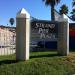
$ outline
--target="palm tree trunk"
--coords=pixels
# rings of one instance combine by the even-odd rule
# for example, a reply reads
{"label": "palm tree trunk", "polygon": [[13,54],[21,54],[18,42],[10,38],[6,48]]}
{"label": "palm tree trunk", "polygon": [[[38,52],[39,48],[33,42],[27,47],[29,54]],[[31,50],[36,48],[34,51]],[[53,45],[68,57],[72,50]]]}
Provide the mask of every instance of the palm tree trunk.
{"label": "palm tree trunk", "polygon": [[51,5],[51,20],[54,21],[55,21],[54,9],[54,5]]}

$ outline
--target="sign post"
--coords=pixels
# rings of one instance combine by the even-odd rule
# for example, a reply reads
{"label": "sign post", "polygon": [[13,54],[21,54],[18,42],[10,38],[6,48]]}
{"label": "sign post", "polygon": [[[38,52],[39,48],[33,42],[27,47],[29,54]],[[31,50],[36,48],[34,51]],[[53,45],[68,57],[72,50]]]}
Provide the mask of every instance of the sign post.
{"label": "sign post", "polygon": [[17,24],[16,29],[16,60],[29,60],[29,49],[30,35],[30,14],[23,8],[18,14],[17,12],[16,21],[16,26]]}
{"label": "sign post", "polygon": [[69,24],[67,19],[64,19],[60,21],[60,25],[58,25],[58,54],[63,55],[64,55],[64,56],[69,54]]}

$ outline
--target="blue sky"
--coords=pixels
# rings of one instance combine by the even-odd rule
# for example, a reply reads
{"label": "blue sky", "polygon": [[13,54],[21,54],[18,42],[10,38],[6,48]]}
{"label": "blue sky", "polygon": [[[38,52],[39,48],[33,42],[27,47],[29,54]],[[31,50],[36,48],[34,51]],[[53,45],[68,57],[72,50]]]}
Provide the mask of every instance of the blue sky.
{"label": "blue sky", "polygon": [[[5,0],[7,1],[3,0],[0,0],[0,25],[8,25],[6,24],[11,25],[9,24],[9,20],[12,16],[15,20],[16,16],[16,14],[21,8],[25,8],[30,14],[32,16],[39,19],[50,20],[50,7],[48,6],[49,7],[45,6],[45,4],[41,1],[43,0]],[[70,16],[70,13],[72,9],[72,0],[61,0],[60,5],[59,3],[56,7],[56,10],[59,10],[61,5],[64,4],[65,4],[69,7],[69,11],[70,11],[68,15]]]}

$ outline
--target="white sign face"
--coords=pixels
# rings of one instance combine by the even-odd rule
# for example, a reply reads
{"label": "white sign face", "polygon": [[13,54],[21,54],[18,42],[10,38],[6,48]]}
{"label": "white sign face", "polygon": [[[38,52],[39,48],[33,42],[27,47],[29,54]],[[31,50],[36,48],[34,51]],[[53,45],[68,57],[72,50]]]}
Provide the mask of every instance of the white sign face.
{"label": "white sign face", "polygon": [[57,34],[56,36],[57,32],[56,25],[55,23],[43,22],[32,22],[31,27],[31,38],[34,40],[42,40],[43,39],[48,41],[52,40],[56,40],[57,38]]}

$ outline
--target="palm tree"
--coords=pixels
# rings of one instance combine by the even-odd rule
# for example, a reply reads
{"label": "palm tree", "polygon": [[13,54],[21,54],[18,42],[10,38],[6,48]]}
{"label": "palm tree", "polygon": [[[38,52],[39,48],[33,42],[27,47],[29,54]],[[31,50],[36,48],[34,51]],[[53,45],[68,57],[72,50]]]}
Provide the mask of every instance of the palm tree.
{"label": "palm tree", "polygon": [[59,3],[61,1],[59,0],[42,0],[45,2],[45,5],[49,6],[47,5],[51,6],[51,20],[54,21],[55,19],[54,15],[54,11],[55,5]]}
{"label": "palm tree", "polygon": [[[71,14],[74,15],[75,13],[75,8],[72,9],[72,10]],[[73,0],[72,5],[74,8],[75,4],[75,1]]]}
{"label": "palm tree", "polygon": [[74,8],[75,4],[75,0],[73,0],[72,5]]}
{"label": "palm tree", "polygon": [[61,13],[59,14],[68,14],[68,5],[67,7],[64,3],[60,8],[59,12]]}
{"label": "palm tree", "polygon": [[10,18],[9,21],[11,25],[13,25],[15,21],[14,18]]}
{"label": "palm tree", "polygon": [[13,25],[15,21],[14,18],[10,18],[9,21],[9,22],[11,25],[9,34],[10,38],[9,36],[10,42],[10,49],[12,49],[12,53],[13,53],[13,49],[14,37],[14,33],[12,37],[10,32],[13,32],[13,28],[12,25]]}
{"label": "palm tree", "polygon": [[[75,19],[75,8],[74,8],[73,8],[71,14],[72,14],[71,17],[74,21]],[[75,0],[73,0],[72,5],[74,7],[75,7],[75,1]]]}
{"label": "palm tree", "polygon": [[75,13],[75,9],[72,9],[72,10],[71,14],[74,15]]}

